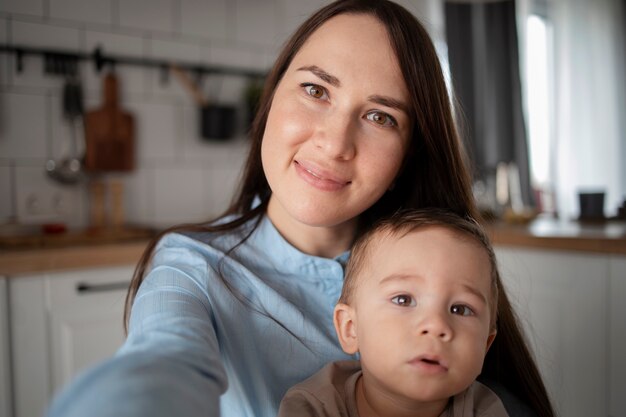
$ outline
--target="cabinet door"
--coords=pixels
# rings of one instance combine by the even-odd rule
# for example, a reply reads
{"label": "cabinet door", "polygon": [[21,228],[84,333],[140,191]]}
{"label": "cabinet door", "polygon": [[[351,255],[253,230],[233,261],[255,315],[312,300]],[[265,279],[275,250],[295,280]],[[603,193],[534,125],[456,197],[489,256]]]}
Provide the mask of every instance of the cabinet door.
{"label": "cabinet door", "polygon": [[126,292],[134,269],[127,267],[80,271],[49,276],[45,279],[49,296],[49,317],[51,341],[50,345],[51,373],[53,390],[57,390],[66,383],[80,370],[111,356],[120,347],[124,340],[123,323],[123,311]]}
{"label": "cabinet door", "polygon": [[46,297],[44,289],[44,275],[13,277],[8,279],[11,339],[12,382],[13,392],[13,411],[15,417],[41,416],[50,396],[50,387],[48,331],[46,324]]}
{"label": "cabinet door", "polygon": [[122,318],[125,293],[133,271],[132,266],[101,269],[94,269],[12,278],[8,279],[11,338],[11,350],[14,417],[40,416],[55,392],[81,369],[114,354],[124,339]]}
{"label": "cabinet door", "polygon": [[611,259],[610,288],[609,294],[610,300],[609,333],[610,337],[609,339],[610,343],[609,347],[611,367],[609,367],[610,379],[610,403],[609,416],[614,417],[623,416],[626,409],[626,297],[626,257],[614,257]]}
{"label": "cabinet door", "polygon": [[524,327],[558,415],[573,417],[606,416],[608,411],[607,400],[608,359],[607,354],[607,314],[609,261],[607,256],[569,252],[545,251],[505,248],[496,248],[497,256],[504,284]]}
{"label": "cabinet door", "polygon": [[8,417],[12,416],[12,409],[11,380],[9,352],[9,323],[8,295],[6,278],[0,276],[0,417]]}

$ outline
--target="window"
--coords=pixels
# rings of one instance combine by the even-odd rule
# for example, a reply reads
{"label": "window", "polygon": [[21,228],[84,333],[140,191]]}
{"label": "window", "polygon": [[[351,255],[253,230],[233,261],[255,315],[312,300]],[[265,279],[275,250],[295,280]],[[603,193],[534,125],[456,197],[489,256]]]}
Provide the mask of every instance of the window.
{"label": "window", "polygon": [[526,18],[525,61],[525,79],[523,83],[525,90],[528,140],[531,183],[536,192],[538,208],[542,211],[552,213],[555,209],[552,178],[554,178],[554,130],[553,126],[552,97],[553,86],[550,75],[550,29],[546,19],[536,14],[531,14]]}

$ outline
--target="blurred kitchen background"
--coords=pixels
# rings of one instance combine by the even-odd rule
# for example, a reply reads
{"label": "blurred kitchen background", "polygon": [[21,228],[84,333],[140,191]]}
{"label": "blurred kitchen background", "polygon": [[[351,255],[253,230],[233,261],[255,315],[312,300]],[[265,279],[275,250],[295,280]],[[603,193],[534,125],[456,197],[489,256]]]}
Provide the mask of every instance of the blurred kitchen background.
{"label": "blurred kitchen background", "polygon": [[[604,215],[615,216],[626,195],[626,149],[624,138],[625,109],[623,1],[611,0],[593,1],[535,0],[496,2],[485,8],[477,2],[407,1],[400,2],[421,18],[435,41],[445,66],[453,62],[451,72],[464,114],[468,146],[476,163],[477,195],[487,208],[497,211],[508,204],[506,198],[496,199],[497,164],[513,162],[521,180],[522,204],[568,218],[579,216],[578,191],[601,191],[605,193]],[[92,55],[98,46],[103,54],[174,63],[235,68],[263,74],[270,66],[286,36],[309,14],[326,1],[240,0],[236,1],[164,0],[149,1],[5,0],[0,5],[0,44],[11,47],[39,48]],[[130,171],[96,175],[100,180],[122,182],[124,219],[126,223],[160,227],[183,222],[205,220],[221,212],[230,200],[246,151],[247,94],[255,79],[235,74],[187,74],[208,101],[237,108],[234,134],[227,140],[202,139],[198,106],[179,79],[165,68],[116,64],[122,110],[134,116],[134,165]],[[70,186],[60,184],[44,171],[45,164],[71,155],[72,129],[77,136],[79,156],[86,149],[81,117],[67,118],[62,101],[67,75],[45,73],[43,56],[25,53],[19,61],[16,52],[0,53],[0,221],[28,224],[61,223],[73,228],[89,225],[92,196],[86,180]],[[102,79],[109,66],[97,70],[93,61],[79,61],[74,79],[82,87],[84,113],[101,107]],[[519,209],[520,200],[511,201]]]}
{"label": "blurred kitchen background", "polygon": [[[248,149],[246,134],[259,83],[290,33],[327,0],[0,0],[0,417],[37,417],[51,396],[79,370],[112,354],[124,338],[120,319],[128,280],[149,236],[168,225],[212,219],[228,206]],[[423,23],[432,36],[459,109],[463,138],[474,163],[474,190],[494,240],[502,275],[526,330],[556,406],[562,416],[626,416],[626,321],[626,204],[626,0],[401,0]],[[220,131],[214,123],[202,127],[201,105],[219,106]],[[118,98],[115,123],[107,122],[112,108],[103,106],[103,83],[108,83],[110,98]],[[117,60],[112,78],[110,60]],[[114,138],[115,147],[101,142]]]}
{"label": "blurred kitchen background", "polygon": [[[0,44],[61,49],[71,52],[91,53],[98,46],[107,54],[196,64],[230,66],[263,72],[268,69],[280,45],[305,15],[324,3],[320,1],[237,1],[160,0],[154,1],[8,0],[0,3]],[[216,215],[226,207],[236,183],[246,150],[244,115],[239,114],[235,134],[227,141],[203,141],[198,128],[198,109],[191,97],[176,78],[157,68],[117,65],[114,72],[118,75],[122,109],[135,115],[136,165],[131,173],[112,174],[123,181],[126,222],[160,227],[181,222],[204,220]],[[87,226],[89,222],[89,192],[87,181],[66,187],[48,177],[43,169],[47,160],[60,158],[66,153],[71,132],[62,109],[63,77],[44,74],[42,56],[24,56],[22,72],[17,71],[16,55],[0,54],[0,156],[0,221],[16,220],[21,223],[65,222],[71,227]],[[226,75],[204,76],[200,88],[214,102],[238,106],[241,114],[245,109],[244,91],[248,80],[244,77]],[[102,79],[107,67],[99,75],[92,62],[82,61],[78,72],[84,93],[86,111],[100,107]]]}

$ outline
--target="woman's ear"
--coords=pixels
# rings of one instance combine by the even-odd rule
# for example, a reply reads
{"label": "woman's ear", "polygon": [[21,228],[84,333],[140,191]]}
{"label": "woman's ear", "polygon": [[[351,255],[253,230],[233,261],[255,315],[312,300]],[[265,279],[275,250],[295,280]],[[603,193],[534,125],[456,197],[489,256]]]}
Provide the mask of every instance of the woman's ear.
{"label": "woman's ear", "polygon": [[339,341],[344,352],[348,354],[353,354],[358,351],[357,326],[355,313],[353,308],[347,304],[339,303],[335,306],[334,313],[334,324]]}
{"label": "woman's ear", "polygon": [[493,329],[490,333],[487,339],[485,354],[487,353],[493,342],[495,338],[497,333],[496,329]]}

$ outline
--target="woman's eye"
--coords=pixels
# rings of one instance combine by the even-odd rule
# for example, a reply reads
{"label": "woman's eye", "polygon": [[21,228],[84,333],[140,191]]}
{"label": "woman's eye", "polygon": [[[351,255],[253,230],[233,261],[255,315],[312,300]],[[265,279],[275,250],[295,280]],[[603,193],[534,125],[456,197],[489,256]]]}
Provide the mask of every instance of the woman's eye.
{"label": "woman's eye", "polygon": [[314,84],[303,84],[302,86],[308,95],[309,95],[315,98],[320,99],[327,95],[325,89],[322,87],[318,85]]}
{"label": "woman's eye", "polygon": [[393,303],[404,307],[413,306],[415,305],[415,301],[410,295],[402,294],[404,295],[399,295],[392,298],[391,300]]}
{"label": "woman's eye", "polygon": [[465,316],[470,316],[474,315],[474,311],[469,307],[465,305],[454,305],[450,307],[450,312],[453,314]]}
{"label": "woman's eye", "polygon": [[396,120],[390,115],[383,112],[378,111],[374,111],[367,114],[366,118],[371,121],[378,125],[387,127],[396,126],[397,124]]}

